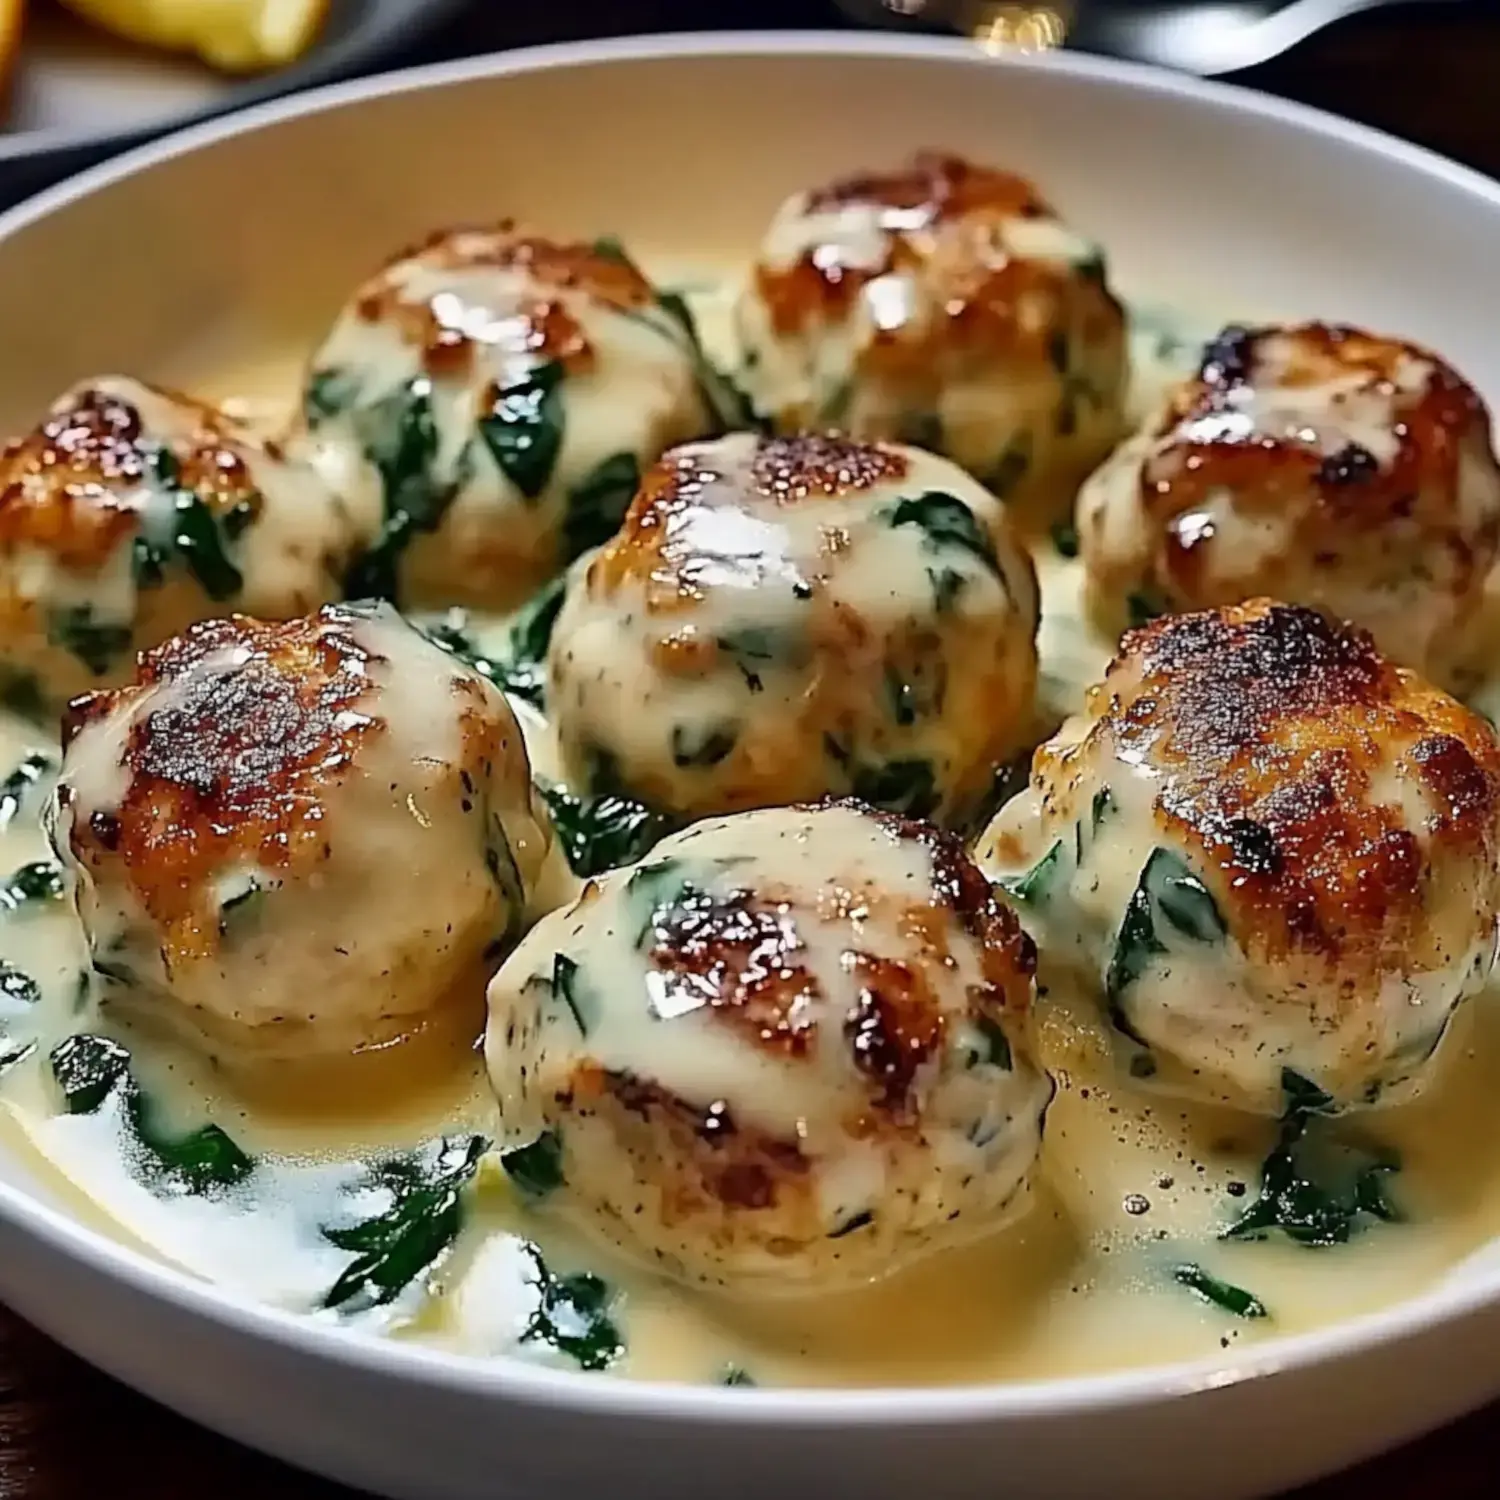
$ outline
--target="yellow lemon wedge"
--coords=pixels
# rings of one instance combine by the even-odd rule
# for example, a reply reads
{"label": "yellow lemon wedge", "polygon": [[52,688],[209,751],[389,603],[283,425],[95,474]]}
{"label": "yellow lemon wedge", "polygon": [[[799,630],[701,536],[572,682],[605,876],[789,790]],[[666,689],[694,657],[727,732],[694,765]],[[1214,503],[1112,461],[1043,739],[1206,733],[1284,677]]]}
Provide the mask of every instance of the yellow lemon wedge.
{"label": "yellow lemon wedge", "polygon": [[[213,66],[227,72],[246,73],[266,70],[287,64],[305,53],[317,38],[326,14],[329,0],[63,0],[78,15],[133,41],[162,49],[194,53]],[[0,0],[1,11],[16,0]]]}

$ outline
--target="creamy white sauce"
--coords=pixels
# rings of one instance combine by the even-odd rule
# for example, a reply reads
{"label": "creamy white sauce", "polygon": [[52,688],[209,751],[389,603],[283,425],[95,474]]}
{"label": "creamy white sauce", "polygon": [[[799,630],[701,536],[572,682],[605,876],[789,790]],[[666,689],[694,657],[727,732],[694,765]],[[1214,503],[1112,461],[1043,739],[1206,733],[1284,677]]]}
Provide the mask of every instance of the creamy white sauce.
{"label": "creamy white sauce", "polygon": [[[640,1377],[713,1382],[734,1366],[764,1384],[853,1385],[1027,1379],[1202,1355],[1351,1316],[1419,1291],[1500,1233],[1500,1006],[1491,992],[1466,1005],[1444,1046],[1443,1074],[1418,1102],[1367,1115],[1362,1127],[1404,1160],[1394,1191],[1408,1222],[1363,1228],[1345,1247],[1313,1251],[1282,1243],[1220,1243],[1216,1234],[1247,1201],[1268,1143],[1269,1126],[1140,1092],[1118,1077],[1083,1008],[1055,988],[1042,1005],[1039,1047],[1059,1083],[1040,1159],[1040,1182],[1031,1213],[1002,1234],[932,1258],[873,1289],[765,1305],[682,1288],[612,1258],[526,1205],[492,1156],[481,1164],[463,1234],[430,1279],[364,1319],[373,1329],[480,1357],[506,1352],[569,1366],[571,1361],[534,1334],[543,1291],[534,1243],[553,1277],[589,1270],[607,1279],[625,1352],[613,1369]],[[368,1165],[448,1133],[494,1133],[496,1115],[475,1055],[438,1048],[367,1056],[312,1098],[294,1075],[250,1098],[175,1043],[132,1033],[80,988],[85,946],[65,901],[0,911],[0,955],[40,986],[40,1002],[0,1001],[1,1052],[30,1043],[35,1049],[0,1077],[4,1145],[50,1167],[60,1196],[113,1233],[238,1294],[332,1319],[319,1305],[351,1257],[321,1232],[389,1205],[365,1180]],[[117,1100],[93,1115],[63,1116],[44,1058],[62,1036],[101,1030],[129,1044],[140,1083],[182,1129],[215,1120],[257,1161],[240,1185],[209,1198],[154,1188],[133,1168]],[[1097,639],[1077,618],[1078,565],[1041,548],[1037,559],[1043,592],[1042,663],[1046,709],[1060,718],[1101,671],[1114,643]],[[1205,1303],[1172,1278],[1188,1262],[1255,1294],[1271,1316],[1246,1322]],[[38,821],[43,788],[34,787],[0,834],[0,874],[49,855]],[[297,359],[280,368],[211,374],[198,384],[213,394],[249,391],[260,415],[296,384]],[[1164,328],[1137,328],[1138,407],[1149,402],[1177,356]],[[537,773],[556,772],[548,726],[524,703],[515,703]],[[534,899],[535,915],[566,902],[578,887],[556,852]],[[33,729],[0,721],[0,776],[43,743]],[[694,298],[708,342],[721,343],[730,296]],[[504,631],[504,621],[470,622],[481,643]],[[689,279],[675,267],[656,267],[664,284]]]}

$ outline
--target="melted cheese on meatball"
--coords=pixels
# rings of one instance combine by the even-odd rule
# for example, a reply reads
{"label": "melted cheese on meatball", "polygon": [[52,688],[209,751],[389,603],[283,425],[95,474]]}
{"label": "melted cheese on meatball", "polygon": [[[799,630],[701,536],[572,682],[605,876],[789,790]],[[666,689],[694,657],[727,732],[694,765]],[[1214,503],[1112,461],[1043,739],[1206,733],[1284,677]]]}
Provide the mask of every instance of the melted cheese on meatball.
{"label": "melted cheese on meatball", "polygon": [[1067,510],[1078,482],[1107,451],[1120,432],[1127,374],[1124,313],[1106,287],[1102,254],[1066,227],[1024,178],[928,152],[902,170],[854,177],[789,198],[774,218],[735,316],[744,354],[742,381],[755,406],[785,431],[833,425],[861,437],[901,439],[950,455],[1014,505],[1051,514]]}
{"label": "melted cheese on meatball", "polygon": [[119,376],[83,383],[61,399],[41,426],[0,453],[0,668],[10,700],[58,704],[91,687],[127,679],[137,651],[157,644],[195,621],[237,609],[274,620],[300,615],[340,595],[340,576],[357,540],[350,517],[311,469],[237,420],[202,403]]}
{"label": "melted cheese on meatball", "polygon": [[677,303],[662,298],[616,244],[560,244],[506,222],[494,228],[449,231],[395,260],[356,294],[313,359],[305,394],[305,419],[318,440],[319,465],[338,489],[359,497],[373,535],[350,590],[426,605],[469,603],[497,609],[515,604],[569,559],[613,534],[645,468],[669,445],[706,433],[716,424],[702,389],[706,366],[690,319]]}
{"label": "melted cheese on meatball", "polygon": [[1500,747],[1490,725],[1411,673],[1383,661],[1367,634],[1304,609],[1264,601],[1168,619],[1131,633],[1087,710],[1037,753],[1030,790],[1005,808],[982,842],[981,862],[1013,892],[1046,959],[1083,968],[1137,1071],[1198,1095],[1276,1113],[1288,1069],[1346,1107],[1373,1102],[1419,1085],[1456,1007],[1486,981],[1494,962],[1500,898]]}
{"label": "melted cheese on meatball", "polygon": [[109,1000],[188,1032],[231,1060],[349,1053],[409,1036],[447,1013],[475,1020],[484,981],[519,935],[523,910],[546,845],[532,817],[527,758],[513,717],[498,689],[427,642],[386,607],[334,606],[306,620],[271,625],[238,617],[206,622],[143,656],[135,684],[75,701],[65,727],[67,749],[55,812],[54,842],[76,875],[78,909]]}
{"label": "melted cheese on meatball", "polygon": [[948,461],[909,448],[826,437],[769,438],[737,434],[673,451],[648,476],[618,536],[574,574],[550,642],[548,699],[568,780],[581,790],[627,791],[655,808],[686,817],[847,793],[914,815],[961,819],[989,790],[995,769],[1027,744],[1035,678],[1036,587],[1029,560],[998,502]]}
{"label": "melted cheese on meatball", "polygon": [[1338,327],[1313,324],[1256,329],[1229,328],[1207,346],[1198,373],[1177,386],[1143,426],[1090,480],[1079,497],[1079,528],[1090,611],[1104,625],[1118,630],[1133,612],[1209,608],[1265,594],[1318,608],[1366,627],[1386,654],[1447,683],[1462,664],[1489,571],[1500,547],[1500,468],[1492,446],[1489,413],[1475,391],[1438,357],[1414,345]]}
{"label": "melted cheese on meatball", "polygon": [[867,1280],[1004,1222],[1022,1203],[1052,1086],[1030,1060],[1024,1025],[1032,994],[1033,950],[1018,925],[951,837],[852,804],[764,811],[705,823],[660,845],[647,861],[590,884],[577,904],[542,921],[491,985],[487,1057],[509,1143],[554,1154],[560,1178],[555,1200],[596,1235],[683,1278],[756,1294],[787,1294]]}

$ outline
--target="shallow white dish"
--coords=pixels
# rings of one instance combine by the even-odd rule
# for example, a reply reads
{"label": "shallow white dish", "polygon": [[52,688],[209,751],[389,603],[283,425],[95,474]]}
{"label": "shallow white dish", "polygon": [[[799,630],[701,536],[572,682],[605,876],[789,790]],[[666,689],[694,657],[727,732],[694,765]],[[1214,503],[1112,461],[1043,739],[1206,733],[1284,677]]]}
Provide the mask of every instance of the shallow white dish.
{"label": "shallow white dish", "polygon": [[[438,223],[520,211],[562,232],[610,229],[653,258],[739,259],[782,192],[829,173],[937,144],[1024,169],[1107,244],[1124,286],[1192,307],[1230,305],[1368,323],[1430,342],[1500,397],[1500,352],[1482,318],[1500,249],[1500,187],[1417,150],[1314,113],[1224,88],[1073,56],[1000,64],[961,44],[839,37],[719,35],[541,49],[334,89],[202,127],[82,177],[0,219],[0,316],[9,355],[0,369],[0,428],[25,426],[58,388],[112,366],[173,381],[254,387],[302,345],[357,275],[399,243]],[[80,1354],[193,1418],[313,1469],[397,1497],[722,1496],[993,1496],[1242,1497],[1283,1489],[1414,1435],[1500,1392],[1500,1253],[1489,1252],[1402,1306],[1351,1323],[1189,1365],[1002,1387],[837,1393],[680,1388],[553,1373],[505,1360],[468,1362],[248,1306],[107,1240],[39,1187],[22,1160],[0,1152],[0,1296]]]}

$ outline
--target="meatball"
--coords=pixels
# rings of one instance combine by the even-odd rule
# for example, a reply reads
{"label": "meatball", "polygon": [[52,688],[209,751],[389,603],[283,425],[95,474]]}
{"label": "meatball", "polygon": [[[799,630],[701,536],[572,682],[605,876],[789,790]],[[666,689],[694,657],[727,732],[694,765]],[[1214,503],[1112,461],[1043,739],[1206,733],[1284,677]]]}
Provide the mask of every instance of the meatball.
{"label": "meatball", "polygon": [[1485,404],[1457,373],[1425,349],[1341,327],[1309,325],[1226,330],[1205,348],[1199,372],[1169,393],[1164,407],[1086,483],[1079,500],[1079,533],[1090,613],[1115,634],[1133,615],[1212,607],[1266,594],[1315,607],[1368,628],[1383,652],[1439,681],[1451,683],[1500,541],[1500,477]]}
{"label": "meatball", "polygon": [[58,402],[41,426],[0,453],[0,678],[11,701],[30,697],[38,712],[93,687],[128,681],[137,651],[156,645],[197,620],[238,609],[276,620],[303,614],[341,595],[340,578],[357,540],[350,516],[309,467],[220,410],[125,377],[105,377],[78,386]]}
{"label": "meatball", "polygon": [[702,384],[706,366],[681,299],[661,296],[617,245],[552,242],[506,221],[495,227],[451,230],[400,256],[358,291],[313,359],[304,398],[305,421],[316,439],[319,465],[335,487],[358,498],[373,531],[365,555],[350,577],[350,594],[380,595],[419,605],[466,604],[494,608],[517,604],[571,558],[613,534],[645,468],[671,444],[702,435],[715,427]]}
{"label": "meatball", "polygon": [[77,700],[64,723],[66,754],[52,824],[53,842],[74,873],[79,911],[107,999],[175,1028],[232,1061],[331,1056],[385,1045],[442,1023],[479,1025],[484,983],[519,935],[523,909],[546,846],[531,811],[528,762],[516,724],[499,690],[428,642],[385,605],[327,606],[309,619],[271,624],[237,616],[204,622],[143,656],[133,685]]}
{"label": "meatball", "polygon": [[1025,178],[926,152],[903,169],[851,178],[792,196],[775,216],[736,312],[746,394],[782,431],[833,425],[860,437],[906,440],[950,456],[1029,518],[1050,519],[1069,510],[1078,482],[1102,459],[1122,431],[1127,369],[1125,315],[1106,285],[1104,259],[1097,247],[1065,226]]}
{"label": "meatball", "polygon": [[486,1053],[513,1177],[551,1190],[544,1201],[606,1242],[681,1279],[752,1295],[799,1295],[870,1280],[1008,1222],[1024,1206],[1052,1084],[1031,1060],[1026,1020],[1033,995],[1034,948],[952,836],[854,803],[765,810],[703,823],[662,843],[646,861],[591,882],[575,905],[544,918],[492,982]]}
{"label": "meatball", "polygon": [[1037,591],[1031,564],[997,500],[948,461],[910,448],[823,436],[772,438],[734,434],[672,451],[648,474],[617,537],[574,573],[551,639],[548,695],[566,776],[577,790],[627,792],[658,810],[684,818],[848,793],[911,815],[959,819],[988,792],[995,767],[1028,743],[1036,668]]}
{"label": "meatball", "polygon": [[1164,619],[1129,634],[1087,709],[1037,753],[1030,789],[1004,809],[981,843],[981,860],[1017,898],[1046,961],[1078,966],[1137,1072],[1182,1092],[1276,1114],[1290,1073],[1322,1090],[1345,1109],[1415,1092],[1457,1006],[1485,982],[1494,963],[1500,896],[1500,746],[1489,724],[1409,671],[1384,661],[1367,633],[1302,607],[1262,601]]}

